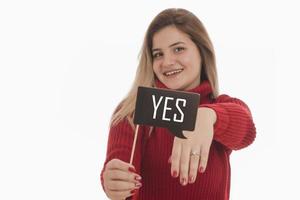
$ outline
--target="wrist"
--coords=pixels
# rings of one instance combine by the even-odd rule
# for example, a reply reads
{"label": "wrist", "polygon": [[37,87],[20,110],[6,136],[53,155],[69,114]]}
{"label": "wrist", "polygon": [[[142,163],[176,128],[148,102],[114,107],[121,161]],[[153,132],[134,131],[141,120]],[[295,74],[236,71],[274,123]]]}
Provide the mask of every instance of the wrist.
{"label": "wrist", "polygon": [[213,111],[215,110],[207,107],[199,107],[198,110],[198,114],[200,118],[200,119],[204,119],[208,121],[209,122],[210,122],[214,125],[217,119],[217,116],[215,111]]}

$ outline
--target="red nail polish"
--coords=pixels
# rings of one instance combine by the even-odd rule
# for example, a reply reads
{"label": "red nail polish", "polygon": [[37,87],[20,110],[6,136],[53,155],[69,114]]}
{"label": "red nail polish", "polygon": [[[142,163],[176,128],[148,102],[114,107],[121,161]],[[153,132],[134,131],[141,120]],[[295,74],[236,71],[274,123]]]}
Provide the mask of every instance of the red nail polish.
{"label": "red nail polish", "polygon": [[136,171],[133,167],[129,167],[128,170],[128,171],[136,173]]}
{"label": "red nail polish", "polygon": [[138,189],[134,189],[129,192],[132,194],[134,194],[137,190]]}
{"label": "red nail polish", "polygon": [[189,183],[192,183],[194,181],[194,177],[192,176],[190,176],[189,179]]}
{"label": "red nail polish", "polygon": [[136,187],[138,188],[142,186],[142,183],[139,182],[135,184],[135,188]]}
{"label": "red nail polish", "polygon": [[172,173],[172,177],[177,177],[177,171],[173,171]]}
{"label": "red nail polish", "polygon": [[169,163],[171,163],[171,157],[169,157],[168,162]]}
{"label": "red nail polish", "polygon": [[202,166],[201,166],[199,170],[200,173],[203,173],[204,169]]}
{"label": "red nail polish", "polygon": [[181,183],[182,185],[186,185],[187,181],[186,182],[186,178],[182,178],[184,179],[181,179]]}

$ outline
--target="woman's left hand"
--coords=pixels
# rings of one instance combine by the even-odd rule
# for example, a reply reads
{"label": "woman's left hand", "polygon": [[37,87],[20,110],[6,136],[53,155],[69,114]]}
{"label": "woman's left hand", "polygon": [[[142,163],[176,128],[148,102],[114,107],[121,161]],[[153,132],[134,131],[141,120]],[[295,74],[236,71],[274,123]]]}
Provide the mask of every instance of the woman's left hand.
{"label": "woman's left hand", "polygon": [[214,110],[209,108],[203,107],[198,108],[198,109],[195,127],[194,131],[183,131],[183,133],[187,139],[182,139],[175,136],[173,144],[172,154],[168,162],[171,163],[171,175],[174,177],[180,177],[180,183],[183,185],[187,185],[187,183],[194,183],[196,179],[198,170],[201,174],[205,171],[208,159],[210,147],[212,142],[213,136],[213,126],[216,120],[216,114]]}

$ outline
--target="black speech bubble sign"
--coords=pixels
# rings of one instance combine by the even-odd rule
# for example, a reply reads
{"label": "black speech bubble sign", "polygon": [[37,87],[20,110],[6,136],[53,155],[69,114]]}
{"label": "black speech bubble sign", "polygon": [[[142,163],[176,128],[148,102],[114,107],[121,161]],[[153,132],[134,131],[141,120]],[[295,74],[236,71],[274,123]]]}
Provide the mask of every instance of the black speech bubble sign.
{"label": "black speech bubble sign", "polygon": [[161,89],[145,87],[139,87],[138,90],[135,110],[134,121],[135,124],[150,125],[150,126],[165,127],[169,129],[176,137],[182,138],[186,138],[183,134],[182,130],[192,131],[194,130],[196,121],[197,111],[200,99],[200,95],[196,93],[178,91],[165,89]]}

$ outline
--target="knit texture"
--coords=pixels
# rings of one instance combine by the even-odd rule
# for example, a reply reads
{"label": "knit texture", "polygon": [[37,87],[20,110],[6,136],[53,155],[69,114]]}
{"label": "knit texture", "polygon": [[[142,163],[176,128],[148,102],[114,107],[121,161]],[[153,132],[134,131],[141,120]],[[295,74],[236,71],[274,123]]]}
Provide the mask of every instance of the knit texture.
{"label": "knit texture", "polygon": [[[136,194],[128,199],[151,200],[181,200],[185,199],[192,200],[228,200],[230,193],[230,164],[229,157],[232,151],[244,148],[251,144],[254,140],[256,135],[256,131],[249,108],[244,102],[236,98],[233,98],[227,95],[221,95],[214,99],[210,98],[212,91],[211,87],[208,81],[203,81],[199,86],[188,91],[201,94],[199,107],[207,107],[212,109],[216,112],[217,118],[214,128],[214,137],[210,148],[209,157],[205,173],[198,173],[195,183],[184,186],[180,184],[179,179],[171,177],[170,166],[168,159],[172,152],[174,136],[165,128],[154,127],[153,131],[149,134],[150,127],[146,126],[140,126],[133,163],[137,171],[142,177],[142,186]],[[129,162],[134,135],[134,131],[127,121],[125,120],[110,128],[107,147],[107,152],[106,159],[101,174],[101,182],[103,187],[103,180],[102,175],[105,168],[105,164],[113,158],[117,158],[126,162]],[[167,87],[157,80],[156,85],[160,88],[165,88]]]}

